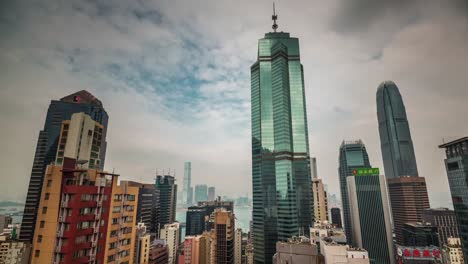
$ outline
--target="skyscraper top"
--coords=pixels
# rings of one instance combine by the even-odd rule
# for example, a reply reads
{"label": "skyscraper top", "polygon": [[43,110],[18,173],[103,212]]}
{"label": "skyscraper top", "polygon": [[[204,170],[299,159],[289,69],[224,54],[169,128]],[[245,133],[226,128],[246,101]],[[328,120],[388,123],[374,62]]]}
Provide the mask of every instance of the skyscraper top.
{"label": "skyscraper top", "polygon": [[278,27],[277,23],[276,22],[277,18],[278,20],[278,14],[277,16],[275,8],[275,4],[273,1],[273,13],[272,17],[273,23],[272,28],[274,31],[275,33]]}
{"label": "skyscraper top", "polygon": [[89,92],[85,90],[80,91],[64,97],[59,100],[65,102],[80,103],[85,103],[98,106],[103,108],[103,106],[102,102]]}

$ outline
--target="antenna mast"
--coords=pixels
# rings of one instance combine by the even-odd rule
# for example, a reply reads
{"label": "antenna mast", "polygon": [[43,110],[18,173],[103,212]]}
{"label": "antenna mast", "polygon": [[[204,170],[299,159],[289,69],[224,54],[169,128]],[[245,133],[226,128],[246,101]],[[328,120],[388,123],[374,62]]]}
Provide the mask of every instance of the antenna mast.
{"label": "antenna mast", "polygon": [[276,22],[278,18],[278,15],[276,13],[275,6],[275,2],[273,2],[273,12],[272,19],[274,22],[272,26],[272,28],[274,31],[275,33],[276,31],[278,27],[278,26]]}

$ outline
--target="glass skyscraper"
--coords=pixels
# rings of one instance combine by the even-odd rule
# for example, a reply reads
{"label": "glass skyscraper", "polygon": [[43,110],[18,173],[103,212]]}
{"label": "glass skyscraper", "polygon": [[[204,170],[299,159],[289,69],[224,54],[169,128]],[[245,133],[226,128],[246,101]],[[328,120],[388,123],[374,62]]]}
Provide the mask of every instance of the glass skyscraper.
{"label": "glass skyscraper", "polygon": [[49,106],[43,130],[40,131],[36,148],[28,190],[21,227],[20,240],[25,241],[31,241],[34,235],[35,224],[46,166],[55,161],[57,153],[58,144],[62,121],[66,120],[70,120],[73,114],[83,112],[88,115],[95,121],[104,126],[103,127],[100,151],[99,155],[100,159],[100,164],[96,166],[102,170],[104,167],[106,148],[106,135],[108,120],[108,116],[102,105],[101,101],[85,90],[83,90],[67,96],[59,100],[52,100]]}
{"label": "glass skyscraper", "polygon": [[184,165],[184,177],[182,195],[182,203],[183,205],[190,206],[192,203],[191,174],[191,162],[185,162]]}
{"label": "glass skyscraper", "polygon": [[271,263],[277,241],[283,241],[302,232],[306,234],[313,221],[313,201],[311,181],[309,149],[304,86],[303,69],[300,59],[298,38],[291,38],[289,33],[276,32],[276,22],[273,27],[275,32],[266,33],[264,38],[259,40],[257,61],[251,66],[251,106],[252,128],[252,170],[253,192],[253,223],[254,263]]}
{"label": "glass skyscraper", "polygon": [[343,141],[340,148],[339,161],[339,177],[343,211],[343,215],[345,231],[348,244],[353,245],[352,236],[352,229],[351,225],[350,208],[348,195],[347,182],[347,177],[353,175],[353,170],[361,168],[369,168],[371,167],[365,145],[360,139],[355,141]]}
{"label": "glass skyscraper", "polygon": [[410,131],[405,107],[399,90],[395,83],[391,81],[385,81],[378,87],[377,94],[377,113],[379,125],[379,129],[382,155],[386,179],[396,178],[402,176],[418,176],[418,173],[413,144]]}

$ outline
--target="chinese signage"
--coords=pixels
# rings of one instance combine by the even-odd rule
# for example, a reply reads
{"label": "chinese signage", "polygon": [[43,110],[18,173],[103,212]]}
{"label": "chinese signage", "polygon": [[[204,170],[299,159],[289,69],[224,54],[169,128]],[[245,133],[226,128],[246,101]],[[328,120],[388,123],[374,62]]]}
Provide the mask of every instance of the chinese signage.
{"label": "chinese signage", "polygon": [[361,168],[359,169],[354,169],[352,170],[352,174],[355,176],[364,176],[379,175],[380,173],[379,168]]}
{"label": "chinese signage", "polygon": [[439,248],[437,247],[406,247],[398,246],[397,250],[398,260],[399,258],[399,263],[405,263],[404,260],[429,260],[427,261],[434,260],[440,260],[441,258],[441,252]]}

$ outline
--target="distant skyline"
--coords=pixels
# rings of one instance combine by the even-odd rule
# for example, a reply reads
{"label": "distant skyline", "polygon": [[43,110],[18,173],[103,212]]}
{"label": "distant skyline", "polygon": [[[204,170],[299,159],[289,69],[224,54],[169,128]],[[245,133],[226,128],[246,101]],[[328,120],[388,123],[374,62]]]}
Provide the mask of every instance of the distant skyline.
{"label": "distant skyline", "polygon": [[[24,201],[27,189],[35,147],[50,101],[84,89],[89,91],[101,100],[109,115],[105,169],[120,174],[122,180],[153,182],[156,169],[175,170],[178,186],[182,187],[185,160],[192,161],[192,185],[205,184],[216,187],[217,194],[231,196],[251,194],[250,66],[256,59],[258,37],[271,30],[271,1],[182,1],[172,0],[150,1],[33,1],[20,0],[4,2],[0,10],[0,119],[2,126],[0,133],[0,200]],[[391,80],[397,83],[405,104],[414,145],[419,174],[426,178],[431,207],[452,207],[444,164],[444,152],[436,147],[443,141],[468,135],[467,115],[468,23],[468,2],[461,0],[446,1],[428,0],[399,1],[341,0],[324,1],[278,0],[277,4],[279,31],[285,31],[300,39],[301,61],[305,70],[304,75],[311,157],[317,157],[318,176],[328,187],[329,192],[339,196],[338,169],[339,146],[343,140],[362,139],[366,145],[371,165],[383,171],[375,99],[377,88],[382,81]]]}

